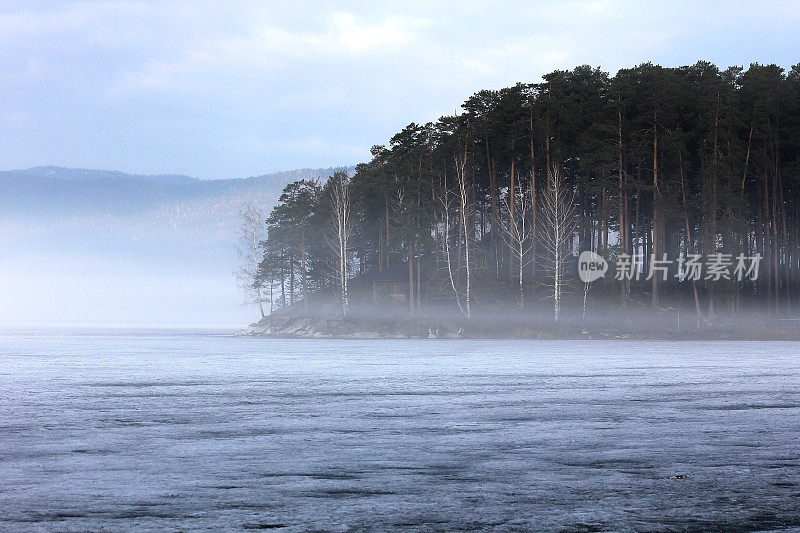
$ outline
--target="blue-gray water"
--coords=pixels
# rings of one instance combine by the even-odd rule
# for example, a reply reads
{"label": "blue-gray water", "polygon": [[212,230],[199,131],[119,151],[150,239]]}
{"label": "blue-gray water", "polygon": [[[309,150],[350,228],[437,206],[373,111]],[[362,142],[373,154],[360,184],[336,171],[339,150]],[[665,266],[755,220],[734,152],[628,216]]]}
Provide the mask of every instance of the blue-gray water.
{"label": "blue-gray water", "polygon": [[389,341],[276,340],[178,332],[0,331],[0,530],[44,531],[225,530],[285,527],[289,530],[578,530],[766,530],[800,526],[800,344],[780,342],[590,342],[397,340]]}

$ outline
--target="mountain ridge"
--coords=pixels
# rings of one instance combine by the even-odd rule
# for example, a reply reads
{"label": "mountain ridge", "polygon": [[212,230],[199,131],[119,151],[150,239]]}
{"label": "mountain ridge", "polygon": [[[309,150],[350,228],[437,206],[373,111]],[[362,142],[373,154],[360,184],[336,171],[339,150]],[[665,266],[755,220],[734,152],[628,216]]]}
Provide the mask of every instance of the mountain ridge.
{"label": "mountain ridge", "polygon": [[0,200],[0,221],[4,230],[0,235],[0,243],[7,246],[19,244],[28,247],[39,238],[59,243],[59,249],[70,249],[70,235],[82,235],[82,240],[91,239],[104,246],[102,237],[111,234],[126,241],[141,243],[185,242],[189,246],[212,242],[233,247],[239,222],[239,210],[246,204],[258,205],[267,214],[277,200],[286,184],[299,179],[324,179],[338,169],[352,171],[354,167],[335,167],[298,169],[242,178],[203,180],[192,178],[175,181],[155,181],[138,176],[112,171],[41,166],[17,171],[0,171]]}
{"label": "mountain ridge", "polygon": [[162,183],[189,183],[201,180],[187,175],[179,174],[133,174],[112,170],[62,167],[49,165],[31,167],[24,169],[16,169],[0,171],[0,177],[35,178],[48,178],[72,181],[90,181],[104,179],[134,179]]}
{"label": "mountain ridge", "polygon": [[299,174],[311,174],[318,173],[322,178],[324,174],[343,169],[353,173],[355,166],[351,165],[311,168],[311,167],[278,171],[244,177],[201,179],[183,174],[134,174],[113,170],[64,167],[49,165],[43,165],[20,169],[0,170],[0,178],[27,178],[48,179],[79,182],[103,180],[132,180],[166,184],[187,184],[217,182],[242,181],[264,179],[278,179]]}

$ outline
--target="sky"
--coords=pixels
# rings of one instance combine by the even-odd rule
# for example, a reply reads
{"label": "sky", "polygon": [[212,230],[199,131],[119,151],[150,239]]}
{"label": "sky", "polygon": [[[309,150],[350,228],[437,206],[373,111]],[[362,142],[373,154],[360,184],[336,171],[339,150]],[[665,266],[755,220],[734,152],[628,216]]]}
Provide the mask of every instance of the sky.
{"label": "sky", "polygon": [[111,169],[135,173],[179,173],[205,178],[245,177],[285,169],[353,164],[368,159],[370,146],[383,143],[410,122],[423,123],[454,112],[475,91],[538,81],[545,72],[588,64],[611,72],[647,61],[673,67],[707,59],[722,67],[774,62],[786,68],[800,61],[800,2],[457,2],[170,2],[0,2],[0,170],[43,165]]}

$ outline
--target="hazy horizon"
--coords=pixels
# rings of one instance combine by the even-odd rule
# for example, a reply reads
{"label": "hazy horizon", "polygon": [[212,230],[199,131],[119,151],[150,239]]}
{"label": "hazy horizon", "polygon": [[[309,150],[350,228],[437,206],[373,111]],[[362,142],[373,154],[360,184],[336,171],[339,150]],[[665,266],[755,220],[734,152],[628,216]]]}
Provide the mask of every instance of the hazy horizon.
{"label": "hazy horizon", "polygon": [[246,179],[210,180],[149,180],[144,176],[123,176],[113,173],[47,167],[36,173],[0,171],[0,198],[14,198],[13,202],[0,203],[0,327],[97,326],[241,327],[260,318],[256,307],[245,306],[233,274],[237,267],[236,243],[239,209],[246,204],[258,205],[266,214],[287,182],[302,178],[324,177],[326,169],[301,169]]}

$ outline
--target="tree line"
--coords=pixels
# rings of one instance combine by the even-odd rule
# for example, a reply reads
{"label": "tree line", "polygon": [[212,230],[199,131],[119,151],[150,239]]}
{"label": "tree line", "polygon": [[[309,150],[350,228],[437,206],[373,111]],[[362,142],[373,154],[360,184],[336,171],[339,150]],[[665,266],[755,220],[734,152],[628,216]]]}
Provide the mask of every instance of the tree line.
{"label": "tree line", "polygon": [[[563,300],[586,302],[589,286],[576,279],[578,252],[590,249],[614,264],[634,257],[637,275],[602,279],[591,286],[591,297],[624,306],[645,304],[656,310],[674,304],[677,297],[690,302],[700,321],[755,308],[769,315],[792,313],[800,304],[800,63],[787,72],[779,66],[754,64],[722,70],[702,60],[694,65],[672,68],[646,63],[610,74],[586,65],[545,74],[540,82],[477,92],[464,102],[459,113],[424,124],[410,123],[385,144],[372,147],[370,161],[358,165],[353,176],[338,171],[327,181],[301,180],[288,185],[266,221],[267,235],[258,245],[259,264],[251,270],[250,288],[275,306],[308,306],[316,297],[335,296],[346,314],[350,298],[367,297],[363,288],[372,275],[401,267],[407,272],[407,311],[415,313],[433,301],[453,306],[469,317],[475,306],[537,307],[547,297],[556,317]],[[742,257],[761,256],[760,273],[754,279],[687,277],[683,265],[686,257]]]}

